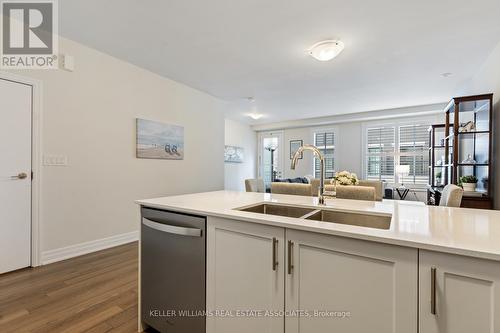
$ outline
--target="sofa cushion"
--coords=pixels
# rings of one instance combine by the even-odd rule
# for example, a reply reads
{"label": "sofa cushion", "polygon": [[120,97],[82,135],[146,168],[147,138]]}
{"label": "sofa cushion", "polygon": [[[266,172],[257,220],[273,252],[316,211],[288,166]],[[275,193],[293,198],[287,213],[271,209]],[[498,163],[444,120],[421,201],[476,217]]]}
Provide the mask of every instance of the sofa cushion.
{"label": "sofa cushion", "polygon": [[286,194],[293,195],[310,196],[311,194],[310,184],[292,183],[275,182],[271,183],[271,193],[276,194]]}
{"label": "sofa cushion", "polygon": [[290,179],[290,183],[298,183],[307,184],[309,183],[307,179],[308,178],[302,177],[298,177],[296,178]]}
{"label": "sofa cushion", "polygon": [[[375,190],[375,200],[382,201],[384,194],[384,182],[380,181],[372,180],[359,180],[359,184],[357,186],[373,187]],[[311,180],[311,196],[318,196],[319,186],[319,179],[315,178]],[[325,187],[325,191],[335,191],[335,186],[331,184],[331,179],[325,179],[324,181]]]}
{"label": "sofa cushion", "polygon": [[303,177],[297,177],[295,178],[289,178],[279,179],[275,179],[274,182],[285,183],[295,183],[308,184],[309,182],[307,178]]}
{"label": "sofa cushion", "polygon": [[362,200],[371,201],[375,201],[375,188],[370,186],[354,186],[337,186],[336,191],[336,197],[341,199]]}

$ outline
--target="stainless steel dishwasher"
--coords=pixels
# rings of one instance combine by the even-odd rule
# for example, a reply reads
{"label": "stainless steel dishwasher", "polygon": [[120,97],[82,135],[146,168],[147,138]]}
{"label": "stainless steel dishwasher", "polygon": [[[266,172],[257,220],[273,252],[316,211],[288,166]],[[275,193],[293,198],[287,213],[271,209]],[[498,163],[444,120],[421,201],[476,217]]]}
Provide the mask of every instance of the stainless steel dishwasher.
{"label": "stainless steel dishwasher", "polygon": [[141,317],[143,324],[163,333],[198,333],[205,332],[205,318],[204,314],[206,298],[206,217],[189,215],[142,207],[141,212],[142,219],[141,230]]}

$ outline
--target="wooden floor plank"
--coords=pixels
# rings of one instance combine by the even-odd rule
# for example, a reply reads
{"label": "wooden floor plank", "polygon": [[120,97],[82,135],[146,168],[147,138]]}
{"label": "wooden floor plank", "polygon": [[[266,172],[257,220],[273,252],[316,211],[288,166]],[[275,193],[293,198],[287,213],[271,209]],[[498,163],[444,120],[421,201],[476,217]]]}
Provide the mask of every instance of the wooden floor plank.
{"label": "wooden floor plank", "polygon": [[20,309],[22,310],[17,310],[9,313],[9,312],[0,315],[0,325],[4,325],[7,324],[12,321],[16,320],[20,318],[28,315],[30,313],[25,309]]}
{"label": "wooden floor plank", "polygon": [[137,242],[124,245],[37,268],[26,269],[0,275],[0,333],[14,332],[38,333],[55,332],[137,332],[137,281],[138,253]]}

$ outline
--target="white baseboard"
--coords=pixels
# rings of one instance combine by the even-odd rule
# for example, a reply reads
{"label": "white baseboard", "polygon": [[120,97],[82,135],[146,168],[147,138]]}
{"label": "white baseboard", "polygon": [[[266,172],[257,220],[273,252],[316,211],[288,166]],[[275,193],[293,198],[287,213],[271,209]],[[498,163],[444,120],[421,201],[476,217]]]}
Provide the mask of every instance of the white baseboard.
{"label": "white baseboard", "polygon": [[44,265],[94,252],[117,246],[136,241],[139,239],[139,232],[137,231],[121,234],[114,236],[105,238],[82,243],[47,251],[42,252],[41,264]]}

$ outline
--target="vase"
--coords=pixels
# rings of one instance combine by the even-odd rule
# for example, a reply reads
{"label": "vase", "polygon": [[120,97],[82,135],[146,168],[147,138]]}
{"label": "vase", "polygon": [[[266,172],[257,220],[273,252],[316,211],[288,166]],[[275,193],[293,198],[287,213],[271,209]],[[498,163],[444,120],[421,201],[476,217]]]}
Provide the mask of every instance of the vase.
{"label": "vase", "polygon": [[472,157],[470,153],[467,158],[468,159],[463,160],[462,163],[467,164],[476,164],[476,162]]}

